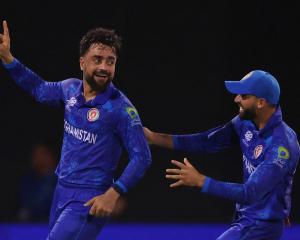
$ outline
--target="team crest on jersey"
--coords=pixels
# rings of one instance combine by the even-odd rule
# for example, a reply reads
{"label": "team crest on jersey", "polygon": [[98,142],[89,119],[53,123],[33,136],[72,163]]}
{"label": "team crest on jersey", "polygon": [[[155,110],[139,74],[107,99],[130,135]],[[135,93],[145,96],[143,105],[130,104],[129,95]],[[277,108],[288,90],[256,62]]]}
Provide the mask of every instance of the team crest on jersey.
{"label": "team crest on jersey", "polygon": [[248,130],[245,134],[245,138],[248,142],[249,141],[252,139],[253,135],[253,133],[252,132]]}
{"label": "team crest on jersey", "polygon": [[254,150],[254,158],[257,159],[260,155],[262,153],[263,147],[262,145],[260,145],[256,146],[256,148]]}
{"label": "team crest on jersey", "polygon": [[99,117],[100,114],[98,109],[96,108],[91,108],[87,113],[87,117],[88,121],[92,122],[96,121]]}

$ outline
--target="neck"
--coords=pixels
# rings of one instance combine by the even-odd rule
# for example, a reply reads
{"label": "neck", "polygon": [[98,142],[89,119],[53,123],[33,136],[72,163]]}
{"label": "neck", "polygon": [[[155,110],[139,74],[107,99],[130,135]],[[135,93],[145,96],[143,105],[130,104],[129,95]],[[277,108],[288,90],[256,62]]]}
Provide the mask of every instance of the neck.
{"label": "neck", "polygon": [[93,88],[87,81],[83,80],[83,95],[85,99],[85,101],[88,101],[94,99],[98,94],[103,92],[105,91],[107,86],[104,87],[106,88],[97,89]]}
{"label": "neck", "polygon": [[264,128],[271,117],[276,110],[276,108],[268,108],[261,110],[257,115],[256,119],[254,119],[254,121],[259,130],[263,129]]}

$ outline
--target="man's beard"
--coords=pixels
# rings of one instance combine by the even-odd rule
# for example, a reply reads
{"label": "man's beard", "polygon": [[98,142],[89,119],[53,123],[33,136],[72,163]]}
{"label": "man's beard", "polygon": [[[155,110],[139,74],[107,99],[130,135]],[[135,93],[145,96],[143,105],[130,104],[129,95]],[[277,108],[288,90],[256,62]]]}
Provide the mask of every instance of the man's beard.
{"label": "man's beard", "polygon": [[257,115],[256,116],[256,112],[254,108],[254,107],[247,109],[243,108],[243,112],[241,112],[239,113],[239,117],[243,120],[253,120],[255,119]]}
{"label": "man's beard", "polygon": [[102,92],[102,91],[106,90],[107,87],[113,79],[109,73],[107,72],[104,73],[106,74],[108,79],[104,82],[100,82],[98,81],[94,78],[96,74],[97,73],[93,73],[93,75],[89,76],[85,76],[85,78],[86,82],[90,85],[93,90]]}

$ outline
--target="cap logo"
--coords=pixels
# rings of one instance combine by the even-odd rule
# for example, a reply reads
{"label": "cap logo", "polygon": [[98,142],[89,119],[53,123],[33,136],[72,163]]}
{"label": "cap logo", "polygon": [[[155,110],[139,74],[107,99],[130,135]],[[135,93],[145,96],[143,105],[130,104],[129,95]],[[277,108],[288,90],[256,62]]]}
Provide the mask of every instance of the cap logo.
{"label": "cap logo", "polygon": [[263,147],[262,145],[260,145],[256,146],[256,148],[254,150],[254,158],[257,159],[260,155],[262,153]]}
{"label": "cap logo", "polygon": [[91,108],[87,113],[87,117],[88,121],[92,122],[96,121],[99,117],[100,114],[98,109],[96,108]]}
{"label": "cap logo", "polygon": [[241,79],[244,80],[250,77],[253,73],[253,71],[250,72]]}

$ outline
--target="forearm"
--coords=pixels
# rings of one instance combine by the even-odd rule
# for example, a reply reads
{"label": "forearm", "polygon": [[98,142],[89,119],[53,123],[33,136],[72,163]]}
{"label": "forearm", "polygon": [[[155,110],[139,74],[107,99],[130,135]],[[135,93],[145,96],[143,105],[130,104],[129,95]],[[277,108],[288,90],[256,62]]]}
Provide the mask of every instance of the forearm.
{"label": "forearm", "polygon": [[151,138],[150,142],[151,144],[166,148],[170,149],[174,149],[174,147],[172,135],[168,134],[160,133],[153,132],[152,138]]}
{"label": "forearm", "polygon": [[126,193],[130,190],[129,189],[133,188],[136,184],[144,175],[147,169],[150,167],[151,163],[151,159],[150,154],[145,154],[143,157],[141,153],[137,155],[133,159],[132,158],[122,174],[113,185],[114,189],[120,193]]}

